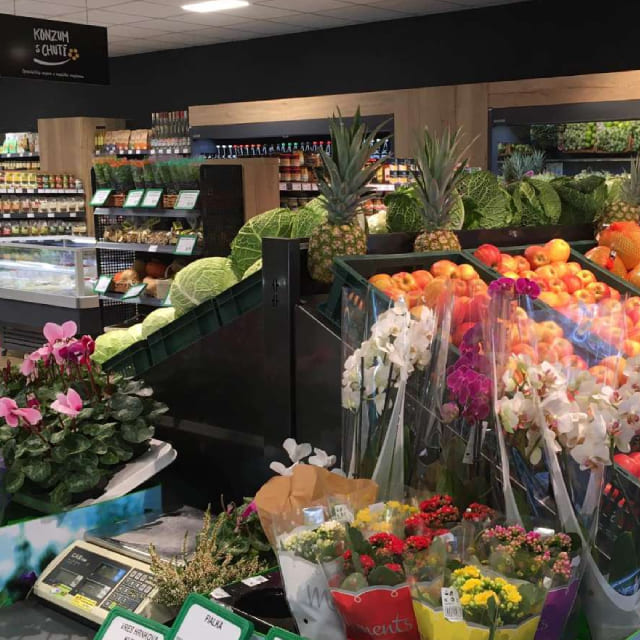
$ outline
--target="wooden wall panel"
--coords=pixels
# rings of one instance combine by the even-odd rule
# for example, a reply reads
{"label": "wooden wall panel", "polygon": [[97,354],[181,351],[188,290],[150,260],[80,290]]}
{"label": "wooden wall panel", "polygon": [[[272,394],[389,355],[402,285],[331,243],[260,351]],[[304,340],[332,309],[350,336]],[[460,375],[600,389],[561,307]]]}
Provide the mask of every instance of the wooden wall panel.
{"label": "wooden wall panel", "polygon": [[590,102],[640,99],[640,71],[618,72],[523,80],[489,83],[489,107],[508,107],[533,106]]}
{"label": "wooden wall panel", "polygon": [[455,105],[456,113],[456,127],[461,127],[470,140],[477,137],[470,150],[469,161],[471,166],[487,167],[488,163],[488,88],[486,83],[459,85],[455,87],[456,99]]}

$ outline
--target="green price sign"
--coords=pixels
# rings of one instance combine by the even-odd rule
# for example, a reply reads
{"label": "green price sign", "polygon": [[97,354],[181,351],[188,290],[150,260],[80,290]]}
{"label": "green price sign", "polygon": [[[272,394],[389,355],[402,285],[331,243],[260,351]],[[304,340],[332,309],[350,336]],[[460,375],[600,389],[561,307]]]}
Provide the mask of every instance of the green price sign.
{"label": "green price sign", "polygon": [[111,189],[97,189],[92,199],[90,204],[93,206],[103,206],[107,200],[112,191]]}
{"label": "green price sign", "polygon": [[143,638],[146,640],[169,640],[170,629],[163,625],[151,620],[145,618],[122,608],[116,607],[109,614],[95,636],[95,640],[126,640],[134,638]]}

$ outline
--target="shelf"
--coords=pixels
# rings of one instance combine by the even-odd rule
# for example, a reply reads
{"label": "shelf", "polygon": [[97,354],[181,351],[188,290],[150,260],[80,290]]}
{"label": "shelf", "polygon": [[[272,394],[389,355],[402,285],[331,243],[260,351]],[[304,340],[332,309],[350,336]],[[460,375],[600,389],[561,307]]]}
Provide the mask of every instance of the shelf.
{"label": "shelf", "polygon": [[135,209],[117,208],[101,207],[94,210],[94,215],[117,217],[115,216],[132,217],[146,217],[161,216],[175,218],[187,218],[200,215],[200,211],[196,209],[191,210],[179,209],[145,208]]}
{"label": "shelf", "polygon": [[36,154],[28,152],[21,152],[17,153],[0,154],[0,160],[28,159],[38,159],[40,158],[39,154]]}
{"label": "shelf", "polygon": [[164,156],[167,155],[191,155],[191,149],[187,147],[178,147],[176,148],[159,148],[150,150],[150,155]]}
{"label": "shelf", "polygon": [[[315,192],[319,191],[317,183],[309,182],[279,182],[279,188],[280,192],[309,191]],[[367,188],[375,191],[386,192],[395,191],[396,185],[392,184],[380,184],[372,183],[367,185]]]}
{"label": "shelf", "polygon": [[123,293],[108,292],[104,294],[100,294],[100,299],[104,299],[131,304],[136,304],[154,307],[163,307],[164,305],[162,299],[151,297],[153,296],[145,296],[145,295],[133,298],[123,299]]}
{"label": "shelf", "polygon": [[21,220],[34,219],[38,220],[49,219],[85,219],[85,211],[79,212],[67,212],[27,213],[0,213],[0,219],[9,220]]}
{"label": "shelf", "polygon": [[[102,241],[98,241],[95,248],[107,250],[117,250],[132,251],[152,253],[173,254],[175,253],[176,245],[155,245],[131,243],[126,243]],[[192,255],[200,255],[201,251],[197,246]]]}
{"label": "shelf", "polygon": [[584,163],[619,162],[630,162],[634,158],[630,156],[626,157],[613,157],[593,156],[589,157],[582,157],[578,158],[574,157],[546,157],[544,162],[573,162]]}
{"label": "shelf", "polygon": [[129,149],[125,151],[94,151],[94,157],[108,157],[113,156],[134,157],[138,157],[147,156],[151,153],[148,149],[144,150],[140,149]]}
{"label": "shelf", "polygon": [[39,188],[33,189],[27,188],[15,187],[13,188],[0,188],[0,195],[6,194],[11,195],[27,195],[31,194],[48,195],[84,195],[84,189],[51,189]]}

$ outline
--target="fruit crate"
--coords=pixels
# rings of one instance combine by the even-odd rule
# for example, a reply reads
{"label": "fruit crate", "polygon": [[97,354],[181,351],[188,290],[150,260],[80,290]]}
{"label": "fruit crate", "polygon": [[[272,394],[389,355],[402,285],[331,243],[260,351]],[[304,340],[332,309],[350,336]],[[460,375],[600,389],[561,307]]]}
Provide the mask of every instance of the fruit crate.
{"label": "fruit crate", "polygon": [[[575,353],[591,364],[596,364],[595,358],[600,359],[612,355],[618,355],[618,350],[592,333],[581,331],[577,324],[563,314],[541,301],[537,299],[534,303],[534,320],[538,322],[544,320],[552,320],[562,327],[566,338],[572,342]],[[520,245],[511,247],[501,247],[500,252],[511,255],[524,255],[524,251],[531,245]],[[473,255],[474,249],[462,250],[467,258],[476,260]],[[582,256],[582,263],[586,264],[585,269],[595,265]],[[492,274],[494,278],[502,276],[496,271],[484,265]]]}
{"label": "fruit crate", "polygon": [[147,340],[143,340],[135,343],[102,364],[102,368],[106,371],[113,372],[117,372],[127,377],[134,377],[141,374],[150,368],[151,364],[151,357]]}
{"label": "fruit crate", "polygon": [[262,271],[259,271],[230,288],[220,294],[216,299],[221,325],[225,326],[231,323],[241,315],[260,306],[262,302]]}
{"label": "fruit crate", "polygon": [[597,278],[606,284],[616,289],[622,294],[627,294],[631,296],[640,296],[640,289],[634,286],[626,280],[612,273],[605,268],[591,261],[585,257],[585,253],[596,246],[596,242],[588,242],[575,243],[572,244],[571,259],[581,264],[586,269],[593,271]]}
{"label": "fruit crate", "polygon": [[495,279],[496,275],[481,262],[461,252],[431,252],[427,253],[413,253],[382,255],[345,256],[335,259],[332,268],[334,279],[327,301],[318,308],[335,330],[340,331],[343,287],[351,290],[351,295],[364,299],[368,294],[376,297],[385,305],[390,305],[390,299],[381,291],[370,284],[367,279],[378,273],[393,273],[401,271],[412,271],[420,269],[429,269],[432,264],[440,260],[449,260],[458,265],[465,263],[471,264],[486,283]]}

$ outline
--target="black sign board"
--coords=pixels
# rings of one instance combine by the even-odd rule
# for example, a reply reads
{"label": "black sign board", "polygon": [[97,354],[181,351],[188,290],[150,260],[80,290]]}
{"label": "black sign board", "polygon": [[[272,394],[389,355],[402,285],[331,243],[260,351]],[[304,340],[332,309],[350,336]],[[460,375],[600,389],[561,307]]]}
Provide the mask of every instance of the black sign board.
{"label": "black sign board", "polygon": [[102,84],[109,84],[107,29],[102,27],[0,14],[0,76],[5,76],[46,80]]}

